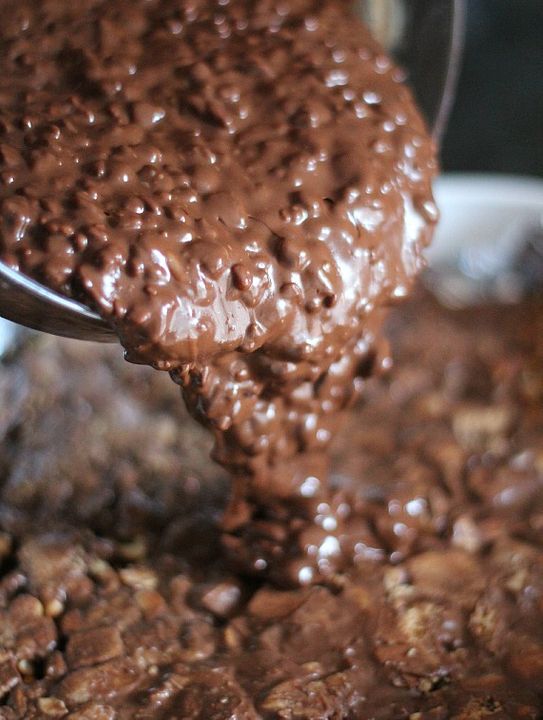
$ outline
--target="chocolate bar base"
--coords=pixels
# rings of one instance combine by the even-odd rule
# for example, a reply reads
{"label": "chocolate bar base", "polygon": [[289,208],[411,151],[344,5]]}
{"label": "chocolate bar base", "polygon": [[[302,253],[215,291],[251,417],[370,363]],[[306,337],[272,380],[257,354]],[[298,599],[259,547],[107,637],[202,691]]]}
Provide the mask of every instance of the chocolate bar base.
{"label": "chocolate bar base", "polygon": [[118,350],[33,336],[0,365],[0,719],[61,718],[93,720],[249,720],[257,718],[284,720],[423,720],[538,719],[543,711],[543,311],[539,299],[513,307],[491,307],[462,313],[443,310],[422,293],[390,317],[390,330],[397,364],[388,377],[367,381],[360,405],[354,409],[336,444],[331,477],[338,488],[356,496],[359,544],[356,567],[322,585],[289,591],[231,574],[221,556],[218,523],[228,492],[224,472],[208,462],[208,436],[184,414],[175,386],[165,375],[124,363]]}

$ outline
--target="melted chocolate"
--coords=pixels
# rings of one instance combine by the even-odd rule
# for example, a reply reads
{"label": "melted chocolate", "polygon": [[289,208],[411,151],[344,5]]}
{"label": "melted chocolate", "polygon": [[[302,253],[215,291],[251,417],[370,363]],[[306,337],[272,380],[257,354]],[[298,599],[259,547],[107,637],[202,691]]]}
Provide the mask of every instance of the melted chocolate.
{"label": "melted chocolate", "polygon": [[215,458],[230,469],[236,485],[224,522],[225,543],[236,563],[252,572],[269,573],[283,582],[308,582],[339,569],[355,555],[359,537],[348,499],[329,490],[326,452],[339,417],[370,372],[388,361],[380,337],[384,307],[407,294],[436,217],[430,186],[436,167],[433,147],[400,73],[350,12],[349,3],[326,0],[223,0],[141,0],[129,2],[26,0],[16,3],[2,1],[0,104],[0,253],[6,263],[97,309],[116,328],[129,360],[168,370],[183,389],[190,411],[216,433]]}

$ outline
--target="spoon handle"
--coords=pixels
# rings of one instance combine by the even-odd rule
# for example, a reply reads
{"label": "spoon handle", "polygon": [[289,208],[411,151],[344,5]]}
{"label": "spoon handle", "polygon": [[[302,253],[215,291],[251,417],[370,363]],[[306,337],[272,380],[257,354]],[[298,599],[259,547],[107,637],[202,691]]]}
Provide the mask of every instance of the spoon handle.
{"label": "spoon handle", "polygon": [[0,262],[0,316],[30,328],[62,336],[101,342],[115,342],[117,337],[112,328],[96,314],[82,304],[61,295]]}

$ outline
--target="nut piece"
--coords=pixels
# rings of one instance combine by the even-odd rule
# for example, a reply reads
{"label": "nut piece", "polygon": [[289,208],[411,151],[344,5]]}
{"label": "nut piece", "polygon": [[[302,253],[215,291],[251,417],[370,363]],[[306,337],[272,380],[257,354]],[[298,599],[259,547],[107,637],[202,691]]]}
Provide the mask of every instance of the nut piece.
{"label": "nut piece", "polygon": [[62,718],[68,713],[68,709],[63,701],[54,697],[46,697],[38,699],[38,706],[40,710],[46,717],[57,718]]}
{"label": "nut piece", "polygon": [[481,548],[483,544],[483,537],[481,531],[473,520],[467,515],[460,515],[454,523],[452,539],[452,545],[469,553],[477,553]]}
{"label": "nut piece", "polygon": [[134,663],[127,659],[121,658],[92,667],[84,667],[73,671],[63,679],[58,688],[59,694],[68,705],[77,705],[88,703],[92,700],[99,701],[106,701],[115,694],[124,696],[132,691],[140,679],[140,675]]}
{"label": "nut piece", "polygon": [[128,586],[140,590],[155,590],[158,583],[157,575],[148,568],[135,566],[130,566],[120,570],[119,574],[123,583]]}
{"label": "nut piece", "polygon": [[266,712],[274,713],[273,717],[281,718],[283,720],[322,720],[326,718],[346,717],[348,712],[347,708],[352,708],[360,698],[352,683],[349,673],[337,673],[324,679],[305,682],[301,679],[284,681],[273,687],[260,704],[260,708]]}
{"label": "nut piece", "polygon": [[111,627],[100,627],[89,630],[77,632],[69,639],[66,650],[66,654],[69,667],[73,669],[85,666],[93,665],[110,660],[124,653],[124,645],[118,629]]}
{"label": "nut piece", "polygon": [[208,588],[202,595],[200,599],[200,604],[207,610],[219,618],[227,618],[233,615],[238,607],[241,596],[241,590],[239,584],[232,582],[222,582]]}
{"label": "nut piece", "polygon": [[27,574],[32,588],[39,589],[49,583],[63,585],[71,579],[82,576],[85,571],[85,564],[82,549],[69,537],[59,534],[52,533],[33,538],[23,544],[18,553],[22,569]]}
{"label": "nut piece", "polygon": [[48,617],[54,618],[58,617],[63,613],[65,608],[63,603],[59,599],[55,598],[49,601],[48,601],[45,607],[45,612]]}

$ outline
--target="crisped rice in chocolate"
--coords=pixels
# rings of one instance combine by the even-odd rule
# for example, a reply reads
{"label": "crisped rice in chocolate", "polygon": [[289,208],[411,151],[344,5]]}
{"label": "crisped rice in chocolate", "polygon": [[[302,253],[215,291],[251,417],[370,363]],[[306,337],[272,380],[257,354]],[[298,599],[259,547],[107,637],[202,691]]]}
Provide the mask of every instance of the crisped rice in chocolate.
{"label": "crisped rice in chocolate", "polygon": [[[435,148],[400,72],[351,11],[352,2],[339,0],[0,0],[0,258],[12,267],[92,306],[116,329],[129,359],[172,372],[192,413],[215,433],[214,457],[230,470],[234,488],[222,525],[232,567],[288,585],[308,584],[341,569],[356,557],[357,527],[347,497],[337,506],[328,483],[328,447],[341,415],[370,373],[389,361],[380,331],[386,306],[406,295],[419,269],[437,217],[430,184],[436,172]],[[335,543],[321,529],[319,506],[326,503],[337,530]]]}

